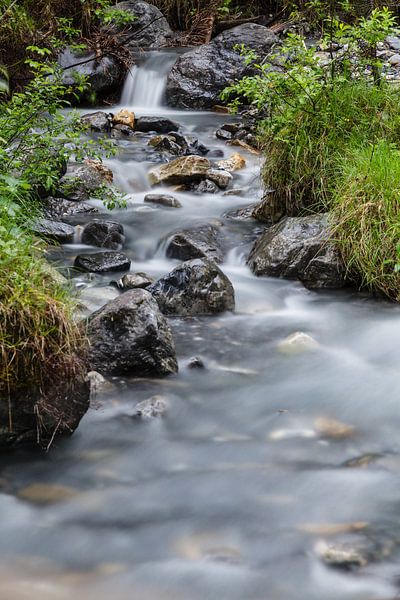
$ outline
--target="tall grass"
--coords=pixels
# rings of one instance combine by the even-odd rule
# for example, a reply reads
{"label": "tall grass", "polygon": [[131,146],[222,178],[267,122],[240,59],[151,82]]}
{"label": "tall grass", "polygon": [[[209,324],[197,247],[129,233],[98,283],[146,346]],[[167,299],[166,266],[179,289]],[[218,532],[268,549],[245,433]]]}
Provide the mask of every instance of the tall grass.
{"label": "tall grass", "polygon": [[285,124],[284,130],[277,134],[275,128],[269,128],[267,121],[260,135],[266,157],[263,173],[265,184],[275,191],[268,196],[271,218],[275,220],[284,215],[295,215],[304,210],[327,210],[343,164],[340,159],[344,153],[349,161],[348,147],[362,146],[383,138],[390,143],[400,141],[400,92],[398,88],[384,82],[378,87],[364,80],[333,82],[331,86],[326,86],[314,100],[314,107],[304,111],[300,106]]}
{"label": "tall grass", "polygon": [[400,149],[386,140],[381,140],[376,143],[351,148],[341,162],[341,174],[337,181],[331,203],[335,226],[334,236],[350,273],[361,279],[361,285],[380,292],[393,299],[400,302]]}
{"label": "tall grass", "polygon": [[15,204],[8,197],[0,196],[0,398],[14,397],[24,391],[38,390],[45,395],[47,388],[63,381],[67,382],[72,380],[82,372],[83,364],[82,360],[84,345],[82,335],[73,319],[74,304],[69,290],[60,280],[55,271],[43,257],[44,244],[30,233],[27,213],[32,215],[32,206],[26,207]]}

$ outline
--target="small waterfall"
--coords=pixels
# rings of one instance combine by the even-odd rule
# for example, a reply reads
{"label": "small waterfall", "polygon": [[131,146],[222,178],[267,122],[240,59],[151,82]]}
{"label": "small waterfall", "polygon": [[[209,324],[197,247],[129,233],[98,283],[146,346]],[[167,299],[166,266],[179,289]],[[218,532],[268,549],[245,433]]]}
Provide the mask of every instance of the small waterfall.
{"label": "small waterfall", "polygon": [[132,68],[126,79],[121,98],[121,105],[128,106],[143,107],[147,109],[161,107],[166,83],[166,78],[171,68],[177,57],[176,53],[172,52],[158,52],[147,53],[143,61]]}

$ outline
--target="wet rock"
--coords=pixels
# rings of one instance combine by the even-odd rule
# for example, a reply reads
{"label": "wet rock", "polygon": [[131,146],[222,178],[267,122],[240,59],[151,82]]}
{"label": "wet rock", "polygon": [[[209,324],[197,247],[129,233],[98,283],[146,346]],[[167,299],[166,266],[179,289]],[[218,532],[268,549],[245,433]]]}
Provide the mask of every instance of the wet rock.
{"label": "wet rock", "polygon": [[[44,448],[49,448],[55,439],[73,434],[89,407],[90,389],[84,378],[85,369],[82,363],[82,370],[78,369],[75,377],[67,380],[47,382],[38,387],[34,385],[20,393],[14,394],[12,398],[0,398],[0,447],[11,447],[28,444],[39,445]],[[12,426],[10,427],[10,414]]]}
{"label": "wet rock", "polygon": [[133,416],[136,418],[146,419],[150,419],[159,417],[164,416],[168,409],[168,402],[162,395],[156,395],[152,397],[141,402],[136,405],[134,411]]}
{"label": "wet rock", "polygon": [[370,465],[374,463],[384,456],[378,453],[365,453],[363,455],[349,459],[342,464],[343,467],[350,468],[366,468]]}
{"label": "wet rock", "polygon": [[177,156],[187,155],[191,154],[188,144],[185,138],[178,134],[171,134],[167,135],[158,135],[150,139],[149,145],[153,147],[157,150],[167,152],[170,154]]}
{"label": "wet rock", "polygon": [[314,535],[323,536],[335,536],[340,534],[355,533],[364,530],[369,526],[368,522],[360,521],[361,522],[345,523],[303,523],[297,526],[298,530]]}
{"label": "wet rock", "polygon": [[84,202],[77,202],[64,199],[62,198],[48,197],[43,200],[44,211],[47,218],[54,220],[61,219],[64,217],[70,217],[79,214],[84,214],[97,213],[99,209]]}
{"label": "wet rock", "polygon": [[117,283],[117,287],[123,291],[140,288],[145,289],[149,287],[153,282],[154,284],[154,279],[145,273],[139,272],[137,273],[129,273],[123,276]]}
{"label": "wet rock", "polygon": [[129,270],[131,263],[130,259],[125,254],[114,251],[108,251],[106,252],[100,252],[92,254],[81,254],[77,256],[74,262],[74,266],[78,269],[94,273],[100,273]]}
{"label": "wet rock", "polygon": [[307,352],[314,351],[320,347],[319,343],[313,338],[309,335],[302,332],[295,332],[283,340],[278,344],[278,351],[285,354],[297,354]]}
{"label": "wet rock", "polygon": [[179,200],[175,197],[170,195],[164,194],[147,194],[144,199],[145,204],[146,203],[158,204],[160,205],[172,208],[181,208],[182,206]]}
{"label": "wet rock", "polygon": [[207,178],[215,183],[221,189],[225,190],[228,186],[232,179],[232,174],[227,171],[223,169],[209,169],[207,173]]}
{"label": "wet rock", "polygon": [[70,165],[67,174],[60,179],[58,191],[63,198],[70,200],[80,202],[89,200],[99,189],[109,181],[109,175],[103,173],[92,164],[84,164],[80,165]]}
{"label": "wet rock", "polygon": [[113,121],[112,119],[114,125],[123,125],[128,127],[133,130],[135,127],[135,116],[133,112],[128,110],[129,109],[121,109],[115,116],[114,114]]}
{"label": "wet rock", "polygon": [[73,50],[67,46],[58,56],[58,63],[63,70],[62,83],[66,86],[70,87],[80,96],[85,94],[79,91],[76,83],[84,76],[90,85],[90,93],[95,95],[100,98],[118,90],[124,79],[126,70],[122,63],[111,56],[103,56],[99,59],[95,53],[88,52],[84,53]]}
{"label": "wet rock", "polygon": [[86,114],[81,117],[81,122],[92,131],[102,133],[107,133],[111,131],[112,114],[101,111]]}
{"label": "wet rock", "polygon": [[187,260],[195,258],[207,258],[221,264],[224,256],[219,229],[215,226],[208,224],[203,224],[191,228],[180,230],[173,235],[166,249],[166,253],[169,258],[176,258],[182,260]]}
{"label": "wet rock", "polygon": [[232,156],[227,159],[219,161],[217,164],[220,169],[223,169],[229,172],[233,172],[242,169],[246,166],[246,161],[244,157],[238,153],[234,153]]}
{"label": "wet rock", "polygon": [[171,132],[176,132],[180,129],[180,124],[167,118],[159,117],[145,116],[137,119],[135,129],[136,131],[141,132],[148,133],[153,132],[161,134],[167,134]]}
{"label": "wet rock", "polygon": [[217,185],[217,184],[212,181],[208,179],[205,179],[198,184],[192,189],[198,193],[211,194],[215,194],[220,192],[220,188]]}
{"label": "wet rock", "polygon": [[48,240],[56,241],[61,244],[65,244],[73,242],[75,231],[74,227],[65,223],[50,220],[42,217],[33,224],[32,229],[35,234]]}
{"label": "wet rock", "polygon": [[233,287],[230,281],[214,262],[204,259],[197,259],[185,262],[177,267],[170,273],[160,279],[148,288],[157,301],[162,312],[170,315],[187,316],[218,313],[234,309],[235,304]]}
{"label": "wet rock", "polygon": [[18,497],[22,499],[36,504],[43,505],[52,504],[67,501],[74,497],[79,493],[78,490],[67,486],[57,484],[43,483],[33,483],[18,491]]}
{"label": "wet rock", "polygon": [[251,138],[250,142],[239,139],[235,139],[230,142],[229,143],[230,146],[236,146],[241,148],[254,155],[260,155],[260,151],[258,148],[258,142],[257,138]]}
{"label": "wet rock", "polygon": [[217,130],[215,134],[217,138],[222,140],[224,141],[228,141],[232,140],[233,136],[232,132],[226,130],[222,128],[221,128]]}
{"label": "wet rock", "polygon": [[345,284],[344,277],[344,271],[337,251],[329,241],[328,215],[315,215],[306,217],[287,218],[266,230],[255,243],[248,258],[248,263],[251,269],[257,276],[266,275],[291,279],[299,279],[309,288],[340,288]]}
{"label": "wet rock", "polygon": [[389,47],[397,52],[400,51],[400,37],[394,36],[388,36],[385,41],[389,46]]}
{"label": "wet rock", "polygon": [[195,357],[190,358],[186,366],[189,369],[197,369],[204,370],[206,367],[204,362],[201,357],[197,356],[193,356]]}
{"label": "wet rock", "polygon": [[90,342],[89,360],[91,368],[103,374],[140,376],[145,375],[161,376],[175,373],[178,369],[174,344],[169,326],[160,311],[157,303],[150,293],[145,290],[138,289],[128,291],[109,303],[90,317],[87,324],[87,332]]}
{"label": "wet rock", "polygon": [[168,45],[173,38],[173,33],[164,17],[159,9],[153,5],[143,1],[130,0],[117,3],[115,8],[125,11],[134,17],[133,22],[119,26],[114,24],[113,29],[120,32],[118,37],[123,46],[134,52],[140,49],[149,48],[156,49]]}
{"label": "wet rock", "polygon": [[224,32],[209,43],[186,53],[177,60],[168,77],[166,91],[167,103],[173,107],[206,109],[218,104],[221,91],[236,80],[251,72],[237,48],[242,45],[256,51],[261,58],[269,52],[272,46],[279,39],[268,29],[260,25],[252,24],[245,24]]}
{"label": "wet rock", "polygon": [[113,221],[99,220],[95,220],[86,225],[83,230],[81,240],[83,244],[116,250],[122,247],[124,240],[124,233],[123,226],[119,223]]}
{"label": "wet rock", "polygon": [[346,543],[329,544],[321,541],[316,546],[316,553],[324,563],[331,567],[347,570],[351,570],[366,566],[369,561],[369,556],[368,549],[363,545]]}
{"label": "wet rock", "polygon": [[128,139],[133,137],[134,136],[134,132],[131,127],[127,126],[129,125],[118,124],[113,127],[111,131],[111,138],[116,139]]}
{"label": "wet rock", "polygon": [[151,185],[166,184],[188,184],[208,178],[208,174],[211,165],[208,159],[195,155],[178,158],[166,164],[161,165],[152,169],[148,174]]}
{"label": "wet rock", "polygon": [[114,389],[113,384],[109,381],[102,375],[96,371],[91,371],[87,373],[86,378],[90,386],[90,391],[91,399],[104,392],[110,391]]}
{"label": "wet rock", "polygon": [[317,417],[314,424],[317,431],[321,437],[333,439],[345,439],[350,437],[354,435],[355,429],[353,426],[341,422],[335,419],[324,417]]}

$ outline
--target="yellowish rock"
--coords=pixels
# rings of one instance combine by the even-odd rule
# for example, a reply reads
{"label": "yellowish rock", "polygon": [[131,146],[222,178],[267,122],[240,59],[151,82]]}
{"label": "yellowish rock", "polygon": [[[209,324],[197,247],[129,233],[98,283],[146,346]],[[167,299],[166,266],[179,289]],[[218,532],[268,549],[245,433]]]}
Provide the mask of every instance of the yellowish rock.
{"label": "yellowish rock", "polygon": [[358,532],[367,528],[369,523],[361,521],[360,522],[348,523],[305,523],[301,524],[296,528],[299,530],[313,535],[324,536],[333,536],[341,534]]}
{"label": "yellowish rock", "polygon": [[298,354],[317,350],[320,346],[318,342],[313,338],[309,335],[303,332],[295,332],[283,340],[278,344],[278,351],[285,354]]}
{"label": "yellowish rock", "polygon": [[121,109],[113,118],[113,124],[116,125],[120,124],[121,125],[125,125],[131,128],[132,129],[134,129],[135,125],[135,116],[133,112],[128,110],[129,109]]}
{"label": "yellowish rock", "polygon": [[33,503],[40,504],[49,504],[61,502],[69,500],[77,495],[79,491],[73,488],[63,485],[39,483],[33,483],[18,491],[18,497]]}
{"label": "yellowish rock", "polygon": [[226,170],[230,172],[236,171],[242,169],[246,166],[246,162],[245,158],[238,153],[234,153],[229,159],[222,160],[217,163],[219,167]]}
{"label": "yellowish rock", "polygon": [[191,183],[201,181],[209,176],[209,171],[211,166],[210,161],[206,158],[194,155],[190,155],[173,160],[168,163],[155,167],[149,171],[148,175],[151,185],[165,184],[178,185]]}
{"label": "yellowish rock", "polygon": [[114,182],[113,181],[113,172],[107,167],[99,160],[91,159],[86,159],[84,162],[85,164],[90,166],[97,170],[97,171],[105,182],[110,183]]}
{"label": "yellowish rock", "polygon": [[252,154],[259,155],[260,155],[260,151],[252,146],[251,146],[242,140],[238,139],[235,139],[229,142],[228,141],[228,145],[241,147],[242,148]]}
{"label": "yellowish rock", "polygon": [[322,437],[336,439],[342,439],[347,438],[353,435],[355,430],[353,426],[344,423],[334,419],[325,417],[319,417],[315,419],[314,425],[317,431]]}

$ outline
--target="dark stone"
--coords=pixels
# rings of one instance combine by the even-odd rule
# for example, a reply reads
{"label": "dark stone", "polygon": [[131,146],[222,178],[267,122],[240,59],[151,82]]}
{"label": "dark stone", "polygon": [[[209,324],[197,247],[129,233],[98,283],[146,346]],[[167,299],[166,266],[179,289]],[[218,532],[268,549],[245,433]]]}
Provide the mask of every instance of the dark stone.
{"label": "dark stone", "polygon": [[157,150],[167,152],[170,154],[177,156],[181,156],[190,154],[189,146],[183,136],[179,136],[184,139],[184,143],[179,143],[174,136],[175,135],[158,135],[150,139],[149,145],[153,147]]}
{"label": "dark stone", "polygon": [[147,375],[159,376],[176,373],[178,369],[173,339],[169,325],[161,313],[155,299],[145,290],[139,289],[128,291],[109,303],[91,316],[88,320],[87,327],[87,334],[90,342],[89,361],[92,369],[102,374],[140,376]]}
{"label": "dark stone", "polygon": [[130,259],[125,254],[114,251],[106,251],[92,254],[82,254],[77,256],[74,263],[75,267],[84,271],[95,273],[102,273],[116,271],[122,271],[129,270],[131,263]]}
{"label": "dark stone", "polygon": [[207,153],[208,158],[220,158],[224,157],[224,153],[222,149],[218,148],[214,148]]}
{"label": "dark stone", "polygon": [[194,187],[194,191],[199,192],[197,193],[215,194],[220,192],[220,188],[212,181],[208,179],[201,181],[198,185]]}
{"label": "dark stone", "polygon": [[217,138],[222,140],[224,141],[228,141],[232,140],[233,136],[234,135],[230,132],[222,128],[221,128],[217,130],[215,134]]}
{"label": "dark stone", "polygon": [[207,258],[220,264],[223,261],[224,255],[218,227],[208,224],[203,224],[191,228],[180,230],[173,235],[167,247],[166,253],[167,257],[183,260],[189,260],[195,258]]}
{"label": "dark stone", "polygon": [[[0,447],[30,444],[38,444],[45,448],[56,438],[73,434],[89,407],[90,387],[84,378],[84,368],[82,374],[78,374],[72,379],[64,380],[60,383],[51,382],[41,386],[40,390],[31,387],[22,393],[18,393],[10,398],[0,398]],[[10,419],[12,424],[9,428]]]}
{"label": "dark stone", "polygon": [[81,117],[82,124],[92,131],[96,132],[105,133],[110,132],[112,124],[112,114],[101,111],[86,114]]}
{"label": "dark stone", "polygon": [[187,366],[188,369],[194,369],[203,370],[206,368],[203,360],[199,356],[195,356],[191,358],[190,358],[186,366]]}
{"label": "dark stone", "polygon": [[199,47],[179,57],[168,76],[166,92],[167,102],[170,106],[185,108],[195,108],[204,109],[211,108],[220,102],[220,94],[223,89],[252,71],[247,66],[236,47],[243,45],[256,51],[261,59],[270,51],[272,46],[278,39],[268,28],[255,24],[244,24],[222,33],[208,44]]}
{"label": "dark stone", "polygon": [[69,172],[62,177],[59,182],[58,192],[66,199],[80,202],[89,200],[93,194],[95,192],[105,184],[105,181],[99,170],[90,165],[82,164],[82,165],[71,167]]}
{"label": "dark stone", "polygon": [[116,284],[119,289],[123,291],[140,288],[145,289],[154,283],[154,279],[145,273],[139,272],[137,273],[129,273],[123,276]]}
{"label": "dark stone", "polygon": [[145,116],[138,118],[135,124],[135,130],[137,131],[146,133],[153,132],[161,134],[166,134],[172,132],[176,132],[180,129],[180,124],[167,118],[159,117]]}
{"label": "dark stone", "polygon": [[63,220],[63,217],[70,217],[79,214],[84,214],[97,213],[99,209],[84,202],[77,202],[64,199],[62,198],[48,197],[43,200],[44,210],[46,217],[50,219],[58,219]]}
{"label": "dark stone", "polygon": [[76,83],[77,78],[84,76],[90,85],[90,93],[95,95],[100,98],[110,93],[117,91],[122,83],[125,76],[126,69],[121,62],[110,56],[104,56],[98,59],[95,53],[82,53],[74,51],[67,47],[62,51],[58,57],[58,62],[63,71],[62,81],[64,85],[70,87],[81,97],[82,93],[78,91]]}
{"label": "dark stone", "polygon": [[202,259],[195,259],[181,264],[170,273],[159,280],[147,289],[156,299],[162,312],[169,315],[188,316],[207,314],[212,314],[234,309],[235,302],[233,286],[227,277],[213,261]]}
{"label": "dark stone", "polygon": [[135,20],[130,23],[122,25],[120,29],[114,24],[113,29],[120,32],[119,37],[123,46],[134,52],[139,49],[148,48],[156,49],[167,45],[173,39],[173,33],[164,17],[159,9],[153,5],[146,2],[133,0],[116,3],[115,8],[126,11],[135,17]]}
{"label": "dark stone", "polygon": [[127,125],[121,124],[117,124],[112,128],[111,133],[111,137],[115,139],[125,139],[134,137],[135,134],[131,127]]}
{"label": "dark stone", "polygon": [[75,231],[74,227],[65,223],[50,220],[45,218],[41,218],[33,224],[32,229],[35,234],[41,237],[64,244],[73,242]]}
{"label": "dark stone", "polygon": [[255,243],[248,258],[248,263],[251,269],[257,276],[266,275],[291,279],[300,279],[308,288],[341,288],[345,284],[344,271],[337,251],[329,239],[330,235],[328,221],[328,216],[324,214],[305,217],[287,218],[266,230]]}
{"label": "dark stone", "polygon": [[147,194],[144,199],[144,203],[151,203],[173,208],[181,208],[182,206],[179,200],[173,196],[165,194]]}
{"label": "dark stone", "polygon": [[124,233],[123,226],[119,223],[111,221],[101,220],[96,220],[87,224],[83,229],[81,241],[84,244],[116,250],[122,247],[124,240]]}

